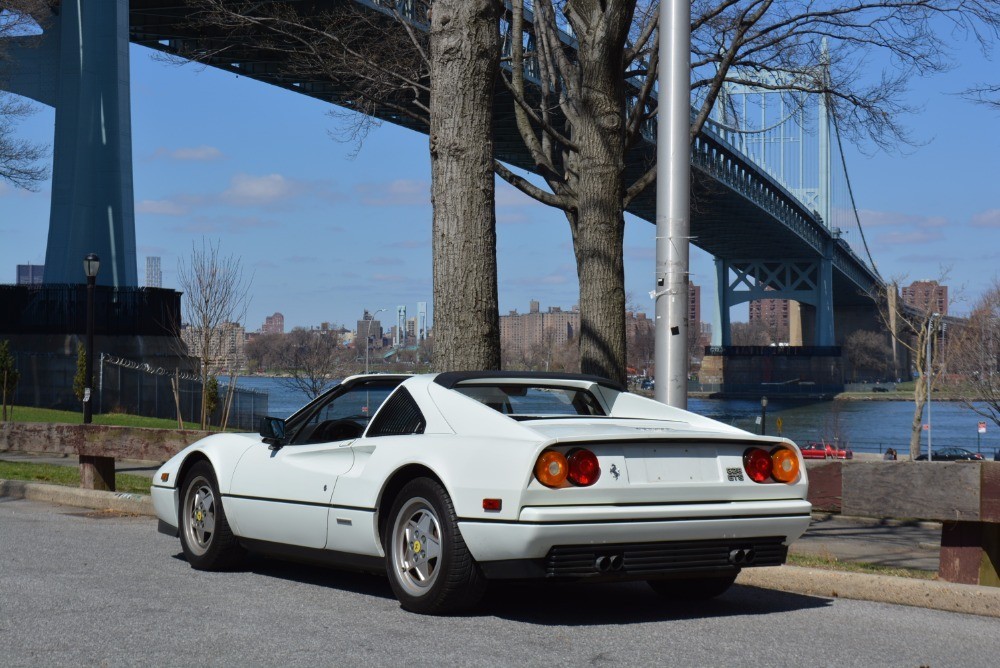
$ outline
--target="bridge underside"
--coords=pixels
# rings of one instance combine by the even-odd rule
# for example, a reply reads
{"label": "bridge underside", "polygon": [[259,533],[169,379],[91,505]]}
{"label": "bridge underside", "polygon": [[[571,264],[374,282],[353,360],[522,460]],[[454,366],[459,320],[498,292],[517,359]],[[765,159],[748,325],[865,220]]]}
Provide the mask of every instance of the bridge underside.
{"label": "bridge underside", "polygon": [[[828,232],[810,228],[822,226],[814,221],[814,214],[801,209],[796,215],[804,221],[806,237],[789,229],[788,224],[732,186],[720,181],[718,174],[694,160],[691,229],[694,244],[718,258],[752,258],[758,260],[782,260],[788,258],[818,258],[819,236]],[[133,42],[161,51],[183,55],[194,52],[205,52],[223,46],[224,36],[211,34],[189,22],[190,10],[176,0],[131,0],[130,33]],[[290,76],[282,67],[280,55],[250,43],[235,46],[227,42],[225,50],[206,60],[213,66],[348,108],[352,107],[354,81],[348,79],[314,78],[310,80]],[[530,171],[534,165],[517,129],[513,112],[514,104],[507,90],[498,82],[495,110],[494,133],[497,157],[508,164]],[[850,252],[837,247],[833,276],[834,298],[838,305],[871,303],[864,293],[870,290],[874,280],[870,273],[851,266],[854,261]],[[627,168],[628,179],[636,179],[655,159],[655,143],[643,141],[631,155]],[[380,119],[427,134],[427,125],[388,107],[369,110]],[[644,220],[655,223],[655,187],[651,186],[630,207],[629,212]],[[322,10],[353,4],[351,0],[320,0],[312,5]]]}

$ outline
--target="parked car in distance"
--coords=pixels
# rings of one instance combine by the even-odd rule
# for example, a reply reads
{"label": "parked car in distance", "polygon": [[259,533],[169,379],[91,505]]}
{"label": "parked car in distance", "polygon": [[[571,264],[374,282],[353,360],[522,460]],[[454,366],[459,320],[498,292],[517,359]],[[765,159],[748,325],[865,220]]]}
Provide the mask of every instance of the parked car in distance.
{"label": "parked car in distance", "polygon": [[[932,452],[932,461],[984,461],[983,455],[971,451],[960,447],[945,447],[947,448],[935,449]],[[926,461],[928,458],[926,453],[916,457],[916,461]]]}
{"label": "parked car in distance", "polygon": [[871,391],[875,393],[887,393],[891,390],[889,388],[881,386],[876,386],[872,387]]}
{"label": "parked car in distance", "polygon": [[724,593],[744,568],[784,564],[789,544],[803,534],[811,519],[807,477],[797,446],[788,439],[758,435],[634,394],[615,382],[594,376],[516,371],[482,371],[417,375],[365,375],[348,378],[287,418],[263,417],[260,434],[216,433],[193,444],[170,459],[155,474],[151,495],[162,532],[178,537],[185,558],[195,570],[225,570],[236,566],[247,551],[383,573],[404,609],[422,613],[447,613],[477,604],[489,580],[621,581],[646,580],[656,593],[672,599],[707,599]]}
{"label": "parked car in distance", "polygon": [[815,442],[811,442],[801,448],[801,452],[804,459],[833,459],[835,456],[832,447],[826,444]]}
{"label": "parked car in distance", "polygon": [[809,442],[801,451],[804,459],[853,459],[853,451],[847,447],[841,448],[833,444],[822,442]]}

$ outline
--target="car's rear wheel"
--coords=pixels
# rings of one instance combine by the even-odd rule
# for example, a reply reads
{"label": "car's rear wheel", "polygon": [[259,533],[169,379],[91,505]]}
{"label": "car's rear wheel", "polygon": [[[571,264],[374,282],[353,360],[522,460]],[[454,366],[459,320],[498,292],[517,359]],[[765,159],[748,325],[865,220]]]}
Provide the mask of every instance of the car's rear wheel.
{"label": "car's rear wheel", "polygon": [[404,608],[416,613],[433,614],[453,612],[472,607],[480,600],[485,589],[486,581],[474,559],[468,550],[461,535],[451,499],[440,484],[428,478],[418,478],[406,484],[397,496],[390,510],[384,538],[387,573],[394,593]]}
{"label": "car's rear wheel", "polygon": [[738,574],[738,572],[730,575],[676,579],[649,580],[648,584],[656,592],[667,599],[692,601],[697,600],[707,600],[722,595],[732,586]]}
{"label": "car's rear wheel", "polygon": [[202,461],[192,467],[185,478],[182,488],[180,515],[180,539],[185,556],[193,568],[201,570],[223,570],[235,566],[244,555],[244,551],[233,534],[226,518],[213,469],[208,462]]}

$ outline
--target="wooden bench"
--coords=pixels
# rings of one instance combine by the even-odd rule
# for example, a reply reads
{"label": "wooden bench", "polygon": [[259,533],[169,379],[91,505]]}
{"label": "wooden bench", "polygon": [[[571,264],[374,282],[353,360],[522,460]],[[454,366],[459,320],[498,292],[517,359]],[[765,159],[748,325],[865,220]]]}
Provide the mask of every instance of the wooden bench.
{"label": "wooden bench", "polygon": [[42,423],[7,423],[0,424],[0,453],[8,451],[79,456],[81,488],[115,491],[115,459],[127,459],[149,461],[165,461],[188,445],[206,436],[206,432],[191,430],[152,429],[148,428]]}
{"label": "wooden bench", "polygon": [[810,488],[809,498],[816,510],[827,510],[853,516],[941,521],[942,525],[939,578],[958,583],[1000,586],[1000,462],[888,462],[838,461],[809,466]]}

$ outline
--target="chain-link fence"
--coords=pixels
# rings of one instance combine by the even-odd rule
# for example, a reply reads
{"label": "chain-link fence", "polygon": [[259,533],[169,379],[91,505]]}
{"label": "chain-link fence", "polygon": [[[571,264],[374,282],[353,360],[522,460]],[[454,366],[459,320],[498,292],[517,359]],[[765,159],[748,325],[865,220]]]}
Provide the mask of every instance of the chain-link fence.
{"label": "chain-link fence", "polygon": [[[95,380],[93,407],[95,414],[118,412],[147,417],[177,419],[178,411],[185,422],[201,422],[201,382],[197,375],[155,365],[155,362],[141,362],[102,354],[94,364]],[[77,409],[81,404],[73,395],[73,382],[76,372],[76,357],[67,355],[15,353],[15,363],[21,374],[13,399],[13,404],[50,408]],[[268,393],[239,387],[237,383],[230,405],[227,427],[255,431],[268,410]],[[228,385],[220,385],[218,405],[210,418],[213,425],[220,425],[228,389]],[[178,389],[175,397],[174,384]]]}

